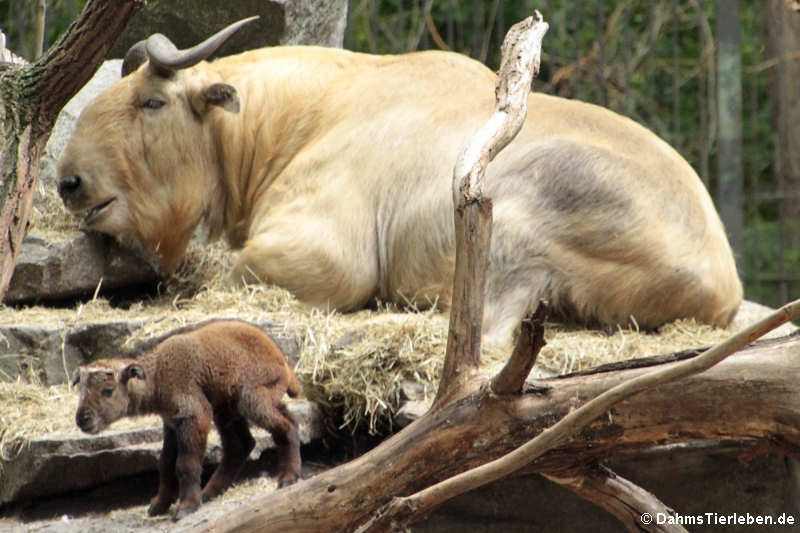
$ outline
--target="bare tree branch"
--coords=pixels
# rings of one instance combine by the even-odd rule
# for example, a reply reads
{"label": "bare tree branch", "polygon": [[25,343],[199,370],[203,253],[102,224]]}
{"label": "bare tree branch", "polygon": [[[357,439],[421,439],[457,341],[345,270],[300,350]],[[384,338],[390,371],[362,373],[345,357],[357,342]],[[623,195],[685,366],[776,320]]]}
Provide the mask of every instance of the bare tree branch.
{"label": "bare tree branch", "polygon": [[503,368],[492,381],[491,388],[494,393],[499,395],[518,394],[522,393],[523,385],[535,363],[540,351],[546,344],[544,337],[544,325],[547,318],[548,310],[546,302],[541,301],[533,315],[525,318],[522,322],[520,334],[513,352]]}
{"label": "bare tree branch", "polygon": [[525,120],[531,84],[539,69],[542,39],[549,27],[537,10],[535,17],[530,17],[515,25],[509,30],[502,48],[502,62],[496,87],[496,104],[494,113],[487,122],[471,139],[457,160],[454,170],[453,194],[455,208],[456,260],[448,342],[442,374],[434,406],[447,401],[460,393],[474,371],[480,367],[480,350],[485,288],[491,241],[491,200],[483,195],[486,168],[498,153],[517,135]]}
{"label": "bare tree branch", "polygon": [[51,130],[61,109],[93,75],[117,38],[133,16],[144,4],[144,0],[94,0],[88,2],[81,15],[70,27],[60,42],[34,63],[0,69],[0,302],[4,297],[14,269],[17,251],[27,231],[29,214],[33,196],[33,186],[38,176],[39,162]]}
{"label": "bare tree branch", "polygon": [[[658,524],[655,517],[674,515],[674,511],[658,499],[655,495],[613,472],[605,466],[596,464],[582,469],[567,477],[548,475],[543,475],[548,479],[569,489],[583,498],[601,507],[617,518],[630,532],[637,533],[647,531],[662,533],[686,533],[687,530],[677,523]],[[642,519],[643,515],[651,518],[649,519]]]}
{"label": "bare tree branch", "polygon": [[636,377],[613,387],[566,415],[554,425],[546,429],[530,441],[504,456],[431,486],[410,496],[395,498],[381,510],[379,514],[358,532],[385,531],[389,524],[408,523],[425,514],[443,502],[493,481],[503,478],[522,468],[549,450],[563,444],[588,424],[604,413],[612,406],[640,392],[708,369],[761,336],[782,324],[800,317],[800,300],[796,300],[698,356]]}

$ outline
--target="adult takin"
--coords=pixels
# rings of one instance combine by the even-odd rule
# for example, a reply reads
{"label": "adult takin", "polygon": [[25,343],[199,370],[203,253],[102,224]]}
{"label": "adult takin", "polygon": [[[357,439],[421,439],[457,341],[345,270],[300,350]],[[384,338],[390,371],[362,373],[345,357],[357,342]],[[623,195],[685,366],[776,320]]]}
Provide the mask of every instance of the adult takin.
{"label": "adult takin", "polygon": [[[495,75],[479,63],[461,55],[436,50],[383,57],[330,48],[285,46],[255,50],[206,63],[206,59],[245,19],[190,49],[180,51],[160,33],[133,47],[124,60],[123,77],[84,109],[60,162],[58,188],[64,204],[90,228],[116,237],[121,243],[139,249],[165,272],[172,270],[183,256],[194,230],[202,223],[210,240],[224,235],[238,253],[233,274],[237,278],[280,285],[308,303],[346,310],[358,309],[374,299],[448,307],[454,269],[453,168],[460,150],[493,112]],[[687,161],[645,127],[604,108],[573,100],[531,93],[527,120],[517,138],[488,167],[486,194],[493,199],[494,219],[483,328],[486,341],[507,346],[522,317],[543,298],[562,314],[583,323],[609,326],[634,319],[642,327],[653,328],[681,316],[720,326],[728,324],[740,305],[742,289],[725,231],[704,186]]]}
{"label": "adult takin", "polygon": [[[295,398],[301,391],[301,386],[283,354],[267,334],[246,322],[231,320],[213,320],[181,328],[140,345],[129,357],[102,359],[81,367],[75,372],[74,385],[79,384],[80,397],[75,419],[81,430],[95,435],[120,418],[155,413],[162,417],[164,436],[159,466],[160,479],[158,492],[147,509],[150,515],[165,514],[175,500],[180,500],[172,518],[177,520],[197,509],[201,503],[222,493],[237,477],[255,444],[248,426],[248,421],[270,431],[278,451],[278,487],[294,483],[299,477],[301,464],[299,436],[296,422],[281,400],[285,392]],[[223,453],[222,460],[201,492],[201,476],[207,438],[212,418],[220,436]]]}

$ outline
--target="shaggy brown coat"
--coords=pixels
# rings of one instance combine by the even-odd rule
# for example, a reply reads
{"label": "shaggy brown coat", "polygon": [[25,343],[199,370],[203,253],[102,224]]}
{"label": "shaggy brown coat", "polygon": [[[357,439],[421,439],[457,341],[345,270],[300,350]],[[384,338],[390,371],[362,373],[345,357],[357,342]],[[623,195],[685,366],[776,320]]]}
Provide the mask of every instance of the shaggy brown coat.
{"label": "shaggy brown coat", "polygon": [[[180,499],[174,514],[176,520],[195,510],[201,502],[220,494],[234,481],[254,446],[254,440],[248,428],[248,421],[270,431],[279,453],[279,487],[295,482],[299,476],[301,463],[299,437],[295,421],[282,402],[284,392],[295,398],[301,391],[301,386],[282,353],[269,336],[257,328],[244,322],[226,320],[205,322],[179,329],[142,345],[132,357],[102,359],[81,367],[76,371],[75,382],[80,384],[80,398],[76,416],[76,424],[86,433],[97,433],[122,417],[156,413],[163,419],[164,439],[159,468],[160,480],[159,489],[148,510],[150,515],[165,514],[173,502]],[[223,451],[222,461],[201,492],[201,473],[207,438],[212,418],[220,435]]]}
{"label": "shaggy brown coat", "polygon": [[[309,303],[351,311],[375,299],[425,307],[437,301],[446,308],[451,293],[455,242],[451,182],[457,153],[493,112],[495,75],[478,62],[457,54],[437,50],[394,56],[377,56],[330,48],[286,46],[256,50],[166,73],[145,63],[95,99],[82,113],[60,162],[60,189],[66,206],[93,228],[141,250],[166,272],[177,266],[197,225],[204,222],[210,239],[224,234],[231,245],[240,250],[234,277],[281,285]],[[633,121],[599,106],[541,94],[530,94],[528,117],[518,137],[489,165],[486,192],[495,205],[483,329],[487,342],[507,346],[522,318],[541,298],[578,321],[612,326],[633,319],[642,327],[651,328],[683,316],[724,327],[734,317],[743,293],[727,236],[705,187],[689,164],[661,139]]]}

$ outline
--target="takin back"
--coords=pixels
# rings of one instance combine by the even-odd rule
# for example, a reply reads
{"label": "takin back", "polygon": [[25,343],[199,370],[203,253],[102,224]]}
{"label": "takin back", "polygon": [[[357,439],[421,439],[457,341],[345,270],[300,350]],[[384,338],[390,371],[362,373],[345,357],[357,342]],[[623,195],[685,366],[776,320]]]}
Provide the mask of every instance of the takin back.
{"label": "takin back", "polygon": [[[153,498],[147,513],[151,515],[165,514],[175,499],[180,500],[172,516],[177,520],[197,509],[201,503],[223,492],[237,477],[255,444],[248,427],[248,421],[270,431],[278,451],[278,487],[294,483],[299,478],[301,462],[297,424],[281,400],[286,393],[295,398],[301,391],[301,386],[281,351],[263,331],[245,322],[230,320],[213,320],[179,329],[141,345],[130,357],[99,360],[79,368],[73,382],[80,385],[80,397],[75,419],[78,426],[85,432],[95,434],[122,417],[156,413],[162,417],[164,432],[163,447],[159,464],[160,482],[157,496]],[[201,492],[201,476],[207,437],[212,419],[220,435],[224,457]]]}
{"label": "takin back", "polygon": [[[245,19],[188,50],[178,50],[161,34],[132,47],[123,65],[123,78],[85,107],[60,162],[58,190],[68,210],[82,218],[86,227],[114,236],[123,244],[139,250],[165,273],[173,269],[184,254],[193,232],[202,223],[210,240],[223,235],[238,254],[233,274],[236,278],[280,285],[310,304],[355,310],[375,299],[447,308],[454,269],[453,166],[466,141],[493,113],[495,75],[480,63],[458,54],[438,51],[379,56],[321,47],[275,47],[251,51],[209,62],[204,61]],[[731,322],[743,294],[726,233],[704,186],[687,161],[646,128],[607,109],[573,100],[531,93],[527,120],[518,136],[488,167],[486,194],[494,200],[494,220],[483,329],[487,342],[507,346],[522,317],[543,298],[563,315],[582,323],[611,326],[632,319],[647,329],[684,316],[721,327]]]}

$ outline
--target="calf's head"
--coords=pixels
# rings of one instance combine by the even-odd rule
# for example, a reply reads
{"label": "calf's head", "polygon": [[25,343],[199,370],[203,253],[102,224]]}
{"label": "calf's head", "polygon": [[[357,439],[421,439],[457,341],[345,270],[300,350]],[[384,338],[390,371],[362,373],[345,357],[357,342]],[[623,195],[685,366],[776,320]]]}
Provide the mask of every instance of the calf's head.
{"label": "calf's head", "polygon": [[102,93],[84,109],[77,121],[74,132],[58,164],[58,191],[68,211],[82,218],[85,227],[113,236],[122,244],[140,251],[164,272],[172,270],[184,252],[194,229],[203,217],[214,194],[213,179],[217,165],[213,155],[210,115],[216,108],[235,113],[240,109],[237,91],[201,62],[211,54],[236,30],[256,17],[234,23],[193,48],[179,51],[164,35],[157,34],[133,46],[126,55],[122,69],[122,79]]}
{"label": "calf's head", "polygon": [[73,385],[79,385],[79,401],[75,417],[76,423],[81,430],[87,433],[95,434],[101,431],[117,420],[127,415],[131,404],[131,388],[135,387],[131,380],[147,380],[143,368],[134,361],[122,359],[113,360],[106,359],[81,367],[76,371],[73,381]]}

